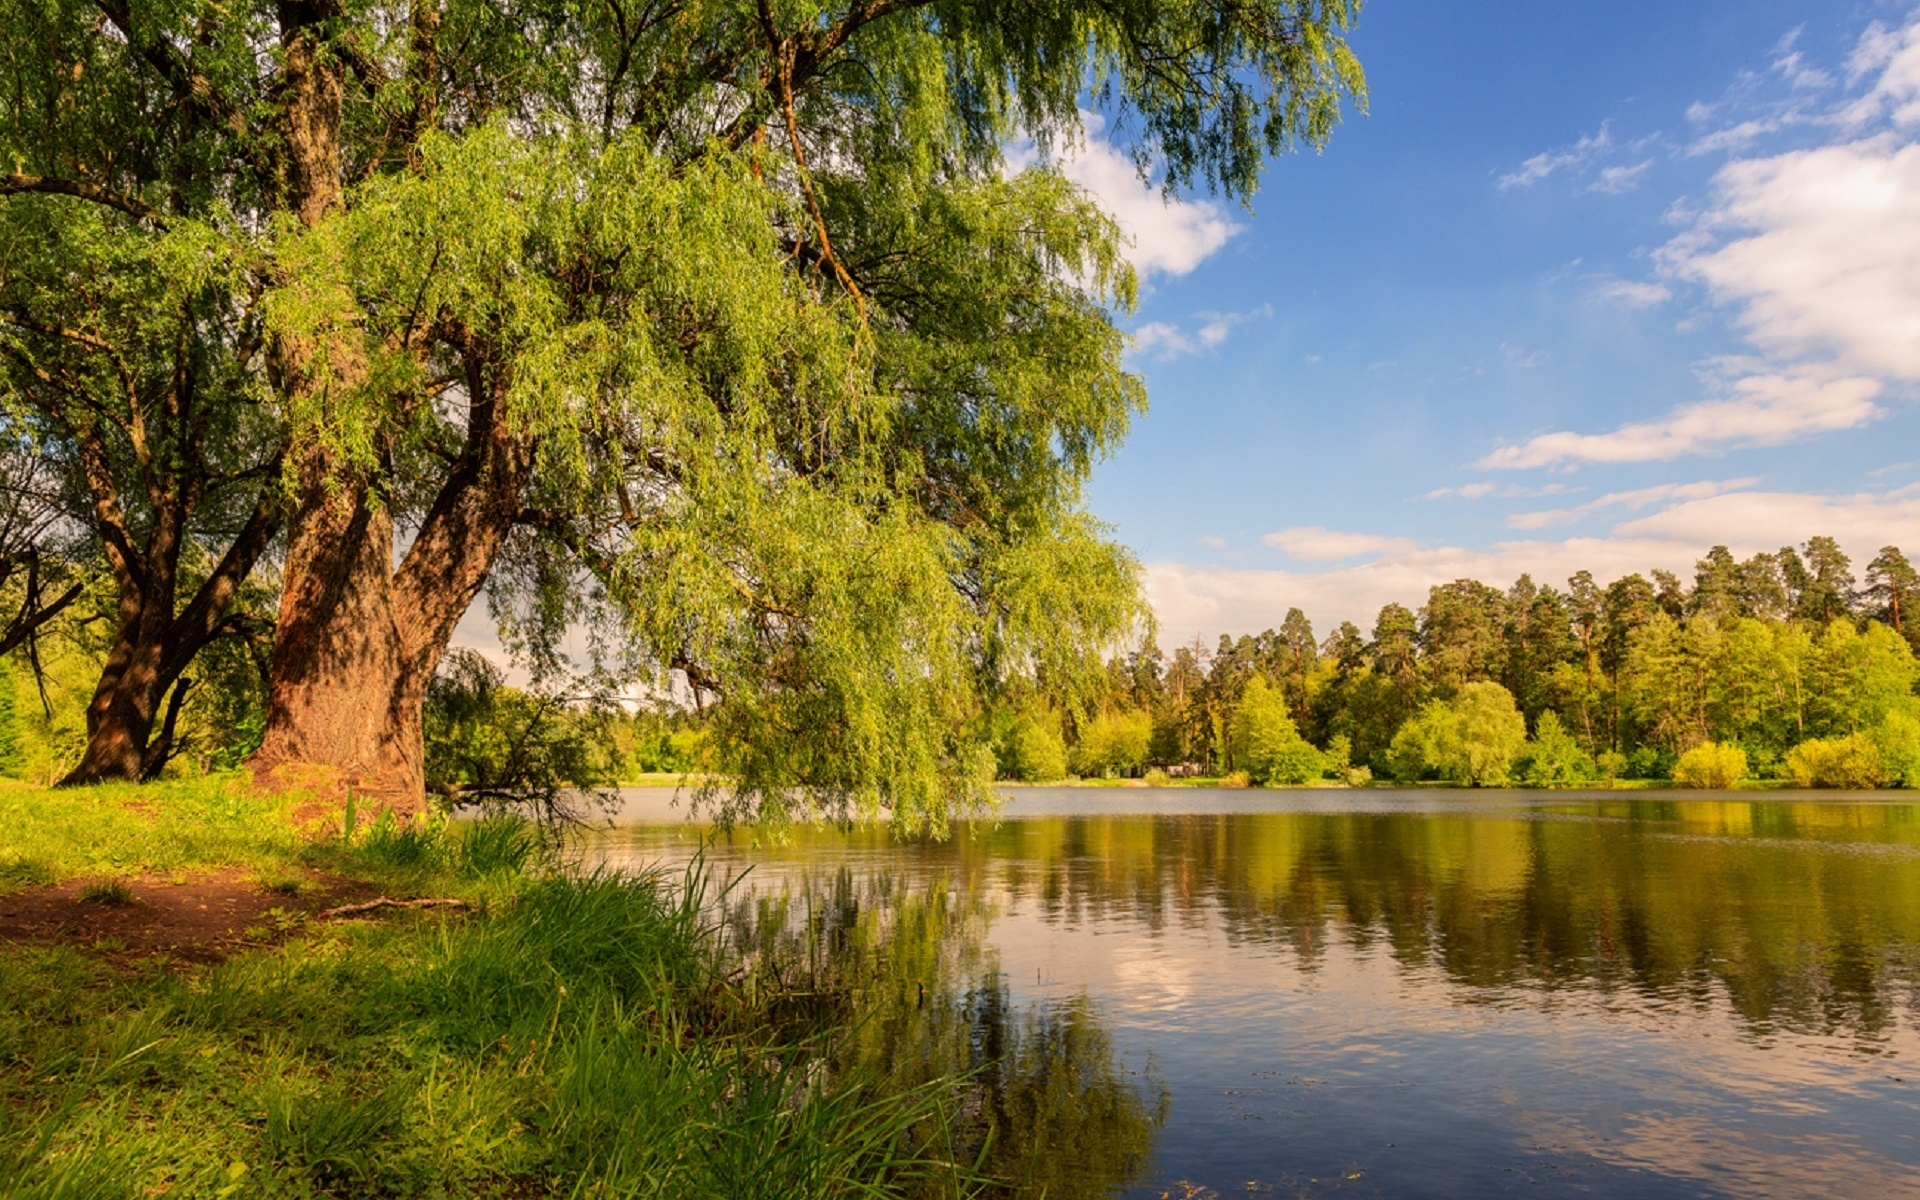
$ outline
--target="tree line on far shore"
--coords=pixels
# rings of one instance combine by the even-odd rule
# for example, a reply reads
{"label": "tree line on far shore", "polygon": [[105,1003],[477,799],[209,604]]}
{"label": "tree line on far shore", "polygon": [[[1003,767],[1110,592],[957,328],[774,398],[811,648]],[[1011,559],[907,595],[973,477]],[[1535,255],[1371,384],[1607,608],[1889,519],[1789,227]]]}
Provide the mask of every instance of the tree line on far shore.
{"label": "tree line on far shore", "polygon": [[1741,560],[1719,545],[1700,560],[1690,581],[1660,570],[1601,583],[1583,569],[1560,590],[1523,576],[1504,590],[1467,578],[1433,588],[1418,611],[1390,602],[1366,631],[1346,621],[1320,639],[1300,609],[1290,609],[1276,630],[1161,651],[1152,638],[1109,661],[1102,694],[1084,707],[1041,693],[991,714],[1002,777],[1038,781],[1069,776],[1218,775],[1256,783],[1392,780],[1556,786],[1635,779],[1724,787],[1750,778],[1829,787],[1920,786],[1920,619],[1920,575],[1897,546],[1884,547],[1859,576],[1834,538],[1818,538]]}

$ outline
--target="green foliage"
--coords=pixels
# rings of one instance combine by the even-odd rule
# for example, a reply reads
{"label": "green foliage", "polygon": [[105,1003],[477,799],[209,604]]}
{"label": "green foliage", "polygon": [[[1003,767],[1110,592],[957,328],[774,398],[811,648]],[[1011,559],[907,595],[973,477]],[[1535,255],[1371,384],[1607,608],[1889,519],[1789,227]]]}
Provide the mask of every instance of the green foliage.
{"label": "green foliage", "polygon": [[0,778],[21,779],[25,767],[21,731],[17,713],[20,698],[19,689],[9,655],[0,654]]}
{"label": "green foliage", "polygon": [[1481,682],[1464,685],[1452,706],[1458,723],[1462,756],[1451,772],[1458,781],[1478,786],[1504,786],[1509,782],[1511,769],[1527,742],[1525,722],[1508,691],[1498,683]]}
{"label": "green foliage", "polygon": [[1258,674],[1247,682],[1229,730],[1232,760],[1237,769],[1246,771],[1254,782],[1264,784],[1297,784],[1321,777],[1326,765],[1320,753],[1300,736],[1288,712],[1285,695]]}
{"label": "green foliage", "polygon": [[1747,755],[1743,749],[1735,745],[1704,742],[1681,754],[1673,770],[1672,778],[1675,785],[1691,788],[1725,790],[1735,788],[1748,777],[1749,769]]}
{"label": "green foliage", "polygon": [[426,770],[429,785],[449,796],[456,805],[536,801],[552,806],[564,788],[591,788],[611,783],[606,714],[593,708],[568,705],[558,698],[506,686],[502,672],[479,653],[462,650],[450,652],[428,690],[424,711]]}
{"label": "green foliage", "polygon": [[1388,754],[1396,778],[1409,781],[1433,776],[1471,786],[1504,786],[1510,781],[1512,768],[1527,744],[1525,722],[1506,689],[1490,681],[1463,684],[1452,702],[1431,700],[1396,734]]}
{"label": "green foliage", "polygon": [[1521,781],[1532,787],[1557,787],[1574,786],[1592,781],[1597,777],[1598,769],[1591,756],[1586,753],[1567,729],[1557,712],[1548,709],[1539,716],[1535,732],[1524,753]]}
{"label": "green foliage", "polygon": [[1152,734],[1151,716],[1143,710],[1110,710],[1099,713],[1082,728],[1072,755],[1072,764],[1076,772],[1084,776],[1109,777],[1137,769],[1146,761]]}
{"label": "green foliage", "polygon": [[1387,752],[1387,757],[1393,777],[1400,782],[1412,782],[1444,774],[1448,765],[1461,759],[1458,726],[1451,708],[1444,701],[1434,700],[1423,706],[1395,732]]}
{"label": "green foliage", "polygon": [[1887,782],[1911,789],[1920,787],[1920,716],[1909,710],[1896,710],[1888,713],[1871,734],[1880,755]]}
{"label": "green foliage", "polygon": [[1852,734],[1838,739],[1809,739],[1788,751],[1783,762],[1785,773],[1795,786],[1805,788],[1828,788],[1861,790],[1878,788],[1888,779],[1878,746],[1867,734]]}
{"label": "green foliage", "polygon": [[1050,710],[1042,707],[1029,707],[1013,715],[1011,725],[1000,741],[1000,773],[1002,777],[1038,783],[1061,779],[1067,775],[1067,751],[1058,716]]}

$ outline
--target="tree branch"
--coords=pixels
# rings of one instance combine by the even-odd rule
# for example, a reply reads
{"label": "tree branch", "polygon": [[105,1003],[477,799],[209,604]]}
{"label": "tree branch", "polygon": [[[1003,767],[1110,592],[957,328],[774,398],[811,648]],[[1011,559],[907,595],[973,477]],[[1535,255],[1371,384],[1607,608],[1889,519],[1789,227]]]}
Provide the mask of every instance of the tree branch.
{"label": "tree branch", "polygon": [[169,219],[165,214],[133,197],[93,184],[82,181],[22,174],[10,174],[0,178],[0,196],[34,193],[63,195],[78,198],[118,210],[137,219],[150,222],[162,228],[168,227]]}

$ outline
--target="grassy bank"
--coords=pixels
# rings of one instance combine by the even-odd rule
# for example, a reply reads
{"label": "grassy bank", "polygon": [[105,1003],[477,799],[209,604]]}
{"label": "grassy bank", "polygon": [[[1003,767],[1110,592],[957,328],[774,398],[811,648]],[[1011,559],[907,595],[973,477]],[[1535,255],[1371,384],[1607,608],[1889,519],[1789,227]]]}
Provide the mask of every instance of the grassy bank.
{"label": "grassy bank", "polygon": [[[166,888],[239,888],[275,901],[239,940],[177,953],[132,953],[123,940],[88,940],[71,925],[36,928],[0,944],[0,1194],[11,1197],[262,1196],[673,1196],[752,1197],[946,1195],[966,1191],[963,1172],[940,1161],[942,1087],[901,1094],[828,1068],[851,1012],[833,997],[777,987],[723,955],[700,913],[698,880],[585,875],[548,866],[526,826],[495,821],[404,830],[385,823],[317,841],[294,824],[290,804],[253,797],[236,781],[146,788],[0,792],[0,910],[59,904],[165,908]],[[318,904],[372,893],[459,900],[464,906],[328,918]]]}

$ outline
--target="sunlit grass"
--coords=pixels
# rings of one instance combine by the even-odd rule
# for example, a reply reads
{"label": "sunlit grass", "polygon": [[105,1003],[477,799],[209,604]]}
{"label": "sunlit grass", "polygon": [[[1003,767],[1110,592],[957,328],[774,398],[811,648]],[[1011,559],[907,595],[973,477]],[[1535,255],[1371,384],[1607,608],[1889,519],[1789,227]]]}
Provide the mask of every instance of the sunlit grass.
{"label": "sunlit grass", "polygon": [[512,818],[401,823],[386,816],[315,843],[302,842],[283,801],[252,797],[233,781],[58,793],[17,788],[2,795],[8,847],[43,880],[88,875],[101,903],[126,874],[248,866],[253,886],[298,893],[302,870],[376,881],[388,895],[427,894],[465,900],[467,909],[404,912],[364,921],[300,920],[297,937],[207,966],[106,955],[72,945],[0,945],[0,1197],[630,1195],[755,1198],[937,1196],[967,1193],[971,1174],[938,1153],[949,1085],[902,1090],[830,1070],[831,1046],[849,1009],[812,998],[799,1005],[725,952],[709,925],[700,874],[637,877],[559,869],[535,828]]}

